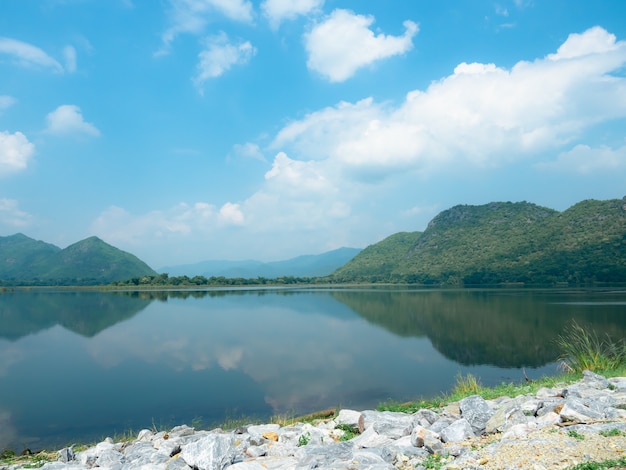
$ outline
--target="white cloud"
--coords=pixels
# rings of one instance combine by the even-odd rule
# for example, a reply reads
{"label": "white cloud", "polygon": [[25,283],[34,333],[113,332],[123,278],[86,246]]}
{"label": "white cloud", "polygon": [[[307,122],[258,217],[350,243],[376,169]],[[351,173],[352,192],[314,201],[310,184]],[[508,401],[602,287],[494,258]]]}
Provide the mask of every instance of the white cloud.
{"label": "white cloud", "polygon": [[171,26],[162,34],[163,48],[156,53],[156,55],[166,54],[169,50],[170,45],[177,35],[182,34],[201,34],[206,26],[209,17],[212,13],[217,12],[233,20],[243,22],[251,22],[253,18],[253,8],[251,2],[246,0],[169,0],[170,8],[168,15]]}
{"label": "white cloud", "polygon": [[229,224],[240,225],[244,223],[244,216],[242,212],[239,204],[227,202],[221,208],[219,212],[219,220],[225,224]]}
{"label": "white cloud", "polygon": [[358,15],[346,10],[336,9],[323,22],[316,24],[310,32],[305,35],[305,44],[309,57],[307,63],[309,69],[314,70],[333,82],[342,82],[354,75],[358,69],[388,57],[405,53],[413,48],[412,38],[418,31],[418,25],[411,21],[404,21],[405,33],[401,36],[375,35],[369,28],[374,21],[374,17]]}
{"label": "white cloud", "polygon": [[0,95],[0,112],[6,109],[7,109],[16,103],[18,103],[16,99],[10,96],[6,95]]}
{"label": "white cloud", "polygon": [[18,201],[12,199],[0,198],[0,226],[7,226],[13,228],[21,228],[30,225],[32,218],[30,214],[19,209]]}
{"label": "white cloud", "polygon": [[324,3],[324,0],[265,0],[261,5],[261,9],[268,20],[272,28],[277,29],[282,21],[294,19],[299,16],[306,15],[312,12],[320,10]]}
{"label": "white cloud", "polygon": [[615,42],[614,37],[603,30],[593,28],[575,37],[576,47],[569,47],[572,36],[559,51],[570,58],[556,61],[553,55],[531,62],[519,62],[510,70],[491,64],[461,63],[451,75],[433,83],[424,91],[415,90],[407,94],[405,102],[396,107],[379,104],[368,98],[353,104],[343,102],[335,106],[311,113],[303,119],[289,124],[278,133],[271,146],[275,151],[286,150],[299,160],[316,159],[331,159],[340,166],[340,171],[355,174],[369,169],[380,175],[410,169],[420,172],[428,172],[454,163],[476,166],[494,166],[550,149],[557,149],[575,140],[585,130],[599,123],[626,116],[626,79],[612,73],[626,65],[626,41]]}
{"label": "white cloud", "polygon": [[47,126],[46,131],[52,134],[62,135],[73,134],[84,134],[96,137],[100,135],[100,131],[91,123],[84,121],[80,108],[75,105],[61,105],[46,116]]}
{"label": "white cloud", "polygon": [[218,210],[215,205],[205,202],[198,202],[191,204],[182,202],[166,210],[156,210],[137,215],[117,206],[110,207],[101,213],[94,222],[91,227],[92,232],[100,235],[105,239],[124,245],[143,244],[145,239],[158,240],[201,235],[203,237],[221,227],[232,225],[241,225],[244,221],[244,216],[239,205],[227,202]]}
{"label": "white cloud", "polygon": [[[437,186],[442,177],[470,192],[485,174],[495,175],[492,169],[525,159],[537,159],[562,152],[557,161],[542,167],[579,172],[623,171],[626,149],[583,145],[585,132],[626,117],[626,80],[621,72],[626,64],[626,42],[613,40],[600,47],[593,46],[604,34],[595,29],[579,34],[579,53],[557,59],[551,55],[505,68],[496,64],[460,63],[453,72],[424,89],[410,91],[401,103],[379,103],[369,97],[353,103],[343,102],[313,112],[281,129],[265,151],[275,154],[257,190],[247,197],[224,204],[180,205],[170,209],[132,216],[121,209],[105,211],[100,218],[95,233],[112,240],[137,240],[130,251],[140,253],[148,243],[154,247],[181,245],[193,248],[192,260],[168,252],[169,265],[206,259],[234,259],[255,258],[286,259],[304,252],[317,253],[342,246],[363,246],[396,231],[416,229],[417,219],[424,223],[445,203],[422,195]],[[255,144],[244,144],[234,151],[256,155],[260,150]],[[507,184],[506,171],[497,171],[498,185]],[[402,193],[406,204],[400,207],[393,197]],[[486,167],[488,172],[466,171]]]}
{"label": "white cloud", "polygon": [[244,144],[235,144],[233,147],[233,151],[234,155],[242,158],[258,160],[263,162],[267,161],[258,144],[250,143],[249,142]]}
{"label": "white cloud", "polygon": [[35,145],[28,141],[24,134],[20,132],[16,132],[12,134],[5,131],[0,131],[0,176],[6,174],[25,169],[35,150]]}
{"label": "white cloud", "polygon": [[588,30],[581,34],[575,33],[569,35],[567,40],[560,46],[556,54],[552,54],[547,57],[553,60],[569,59],[580,57],[591,54],[600,54],[612,51],[617,48],[615,35],[609,33],[601,27],[597,26]]}
{"label": "white cloud", "polygon": [[193,80],[196,87],[202,92],[202,86],[207,79],[218,77],[227,71],[234,65],[241,65],[247,63],[256,54],[256,49],[247,41],[236,44],[231,42],[226,34],[222,32],[218,35],[210,37],[205,39],[205,49],[199,55],[199,62],[197,66],[197,73]]}
{"label": "white cloud", "polygon": [[64,52],[65,62],[66,66],[65,67],[68,72],[73,73],[76,71],[76,63],[77,59],[76,55],[76,51],[74,47],[69,45],[64,48]]}
{"label": "white cloud", "polygon": [[606,172],[614,172],[620,170],[626,169],[626,146],[615,149],[606,146],[602,146],[594,148],[587,145],[580,144],[568,151],[560,153],[555,161],[545,163],[537,164],[536,168],[569,173],[576,173],[585,175],[593,173]]}
{"label": "white cloud", "polygon": [[0,54],[10,55],[18,65],[29,67],[39,67],[51,70],[61,74],[64,70],[61,64],[47,54],[41,49],[28,43],[17,40],[12,38],[0,37]]}

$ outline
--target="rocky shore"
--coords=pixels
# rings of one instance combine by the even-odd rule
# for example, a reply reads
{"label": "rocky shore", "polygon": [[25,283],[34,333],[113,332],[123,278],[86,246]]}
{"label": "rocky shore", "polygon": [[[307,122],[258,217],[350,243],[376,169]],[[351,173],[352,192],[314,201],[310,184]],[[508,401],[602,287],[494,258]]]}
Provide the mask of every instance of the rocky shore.
{"label": "rocky shore", "polygon": [[[141,431],[134,441],[118,443],[108,439],[80,452],[67,447],[57,453],[58,461],[44,464],[43,470],[78,470],[95,468],[120,469],[210,470],[227,468],[232,470],[335,469],[373,470],[438,468],[451,470],[470,469],[564,469],[584,462],[623,458],[626,450],[626,377],[611,379],[586,371],[581,381],[560,387],[539,389],[535,394],[486,400],[478,396],[469,397],[436,410],[423,409],[411,414],[392,412],[341,410],[336,417],[313,424],[298,424],[282,427],[276,424],[252,425],[231,430],[197,431],[187,426],[179,426],[168,432]],[[0,466],[0,470],[16,470],[20,465]]]}

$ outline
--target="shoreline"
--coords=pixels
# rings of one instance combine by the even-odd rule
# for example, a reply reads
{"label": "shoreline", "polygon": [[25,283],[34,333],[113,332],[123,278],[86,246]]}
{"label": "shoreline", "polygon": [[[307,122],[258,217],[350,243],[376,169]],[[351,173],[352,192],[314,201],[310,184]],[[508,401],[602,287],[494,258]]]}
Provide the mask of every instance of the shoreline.
{"label": "shoreline", "polygon": [[[69,447],[47,455],[59,460],[52,462],[35,459],[12,463],[0,462],[0,470],[18,470],[39,461],[45,470],[86,469],[96,465],[119,469],[133,469],[149,463],[152,468],[175,469],[199,469],[228,468],[242,470],[305,468],[369,468],[407,469],[419,466],[452,470],[508,468],[532,460],[534,468],[570,468],[585,461],[622,458],[626,449],[626,377],[609,378],[586,371],[581,378],[571,383],[559,383],[552,387],[540,386],[532,393],[521,393],[515,397],[503,396],[485,399],[475,394],[433,409],[423,408],[411,413],[398,411],[344,410],[317,419],[317,413],[300,417],[298,422],[241,426],[228,432],[219,428],[208,431],[196,430],[188,426],[178,426],[167,432],[141,431],[133,440],[116,443],[110,438],[84,449]],[[557,446],[559,453],[549,452]],[[300,422],[309,417],[312,422]]]}

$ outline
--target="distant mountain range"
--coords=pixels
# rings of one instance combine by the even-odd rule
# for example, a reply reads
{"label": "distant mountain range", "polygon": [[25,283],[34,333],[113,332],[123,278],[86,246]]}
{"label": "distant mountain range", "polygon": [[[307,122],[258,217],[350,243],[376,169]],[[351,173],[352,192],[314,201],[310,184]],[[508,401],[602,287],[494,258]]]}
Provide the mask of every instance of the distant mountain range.
{"label": "distant mountain range", "polygon": [[342,248],[317,255],[301,256],[284,261],[264,263],[259,261],[206,261],[193,264],[163,267],[157,272],[133,255],[120,250],[95,237],[87,238],[64,249],[20,234],[0,238],[0,285],[93,285],[151,277],[163,278],[181,276],[240,278],[254,280],[258,278],[271,279],[287,276],[318,279],[314,282],[344,283],[349,282],[380,282],[462,286],[504,284],[509,283],[553,285],[557,284],[626,283],[626,198],[605,201],[589,200],[580,202],[562,212],[526,202],[494,202],[480,206],[458,205],[440,213],[431,221],[424,232],[405,232],[397,233],[364,249]]}
{"label": "distant mountain range", "polygon": [[274,278],[283,276],[306,277],[321,277],[329,275],[349,261],[361,251],[361,249],[344,247],[317,255],[304,255],[282,261],[270,262],[264,262],[252,260],[240,261],[212,260],[185,265],[169,266],[158,269],[159,273],[166,273],[170,276],[192,276],[219,277],[252,279],[257,277]]}
{"label": "distant mountain range", "polygon": [[155,275],[158,274],[145,263],[133,255],[118,249],[95,237],[90,237],[62,249],[54,245],[33,239],[19,233],[14,235],[0,238],[0,285],[98,285],[136,277]]}
{"label": "distant mountain range", "polygon": [[397,233],[365,249],[331,276],[335,282],[403,282],[440,285],[487,285],[507,283],[542,284],[566,283],[571,284],[583,284],[593,282],[626,283],[626,198],[605,201],[585,200],[562,212],[526,202],[495,202],[480,206],[458,205],[442,212],[431,221],[424,232]]}

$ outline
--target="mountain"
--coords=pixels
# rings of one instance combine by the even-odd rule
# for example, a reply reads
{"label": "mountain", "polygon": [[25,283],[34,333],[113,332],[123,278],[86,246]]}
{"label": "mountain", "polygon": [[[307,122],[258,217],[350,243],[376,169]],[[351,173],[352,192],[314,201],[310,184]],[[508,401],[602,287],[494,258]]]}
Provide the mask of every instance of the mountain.
{"label": "mountain", "polygon": [[63,249],[41,241],[34,240],[22,234],[17,234],[6,237],[0,237],[0,285],[86,285],[107,284],[113,281],[122,280],[138,277],[156,275],[157,273],[145,263],[133,255],[118,249],[95,237],[85,239]]}
{"label": "mountain", "polygon": [[254,260],[238,261],[229,261],[211,260],[193,264],[163,267],[157,270],[162,273],[167,273],[171,276],[192,276],[196,275],[210,277],[244,278],[249,279],[260,277],[269,278],[275,278],[283,276],[306,277],[312,277],[327,276],[349,261],[361,251],[360,249],[344,247],[317,255],[305,255],[286,260],[266,263]]}
{"label": "mountain", "polygon": [[479,206],[459,205],[442,212],[431,221],[425,231],[395,234],[365,249],[348,263],[333,273],[333,279],[338,282],[360,281],[381,282],[412,282],[426,284],[465,285],[480,285],[504,283],[551,284],[557,283],[626,282],[626,198],[605,201],[585,200],[562,212],[525,202],[495,202]]}

